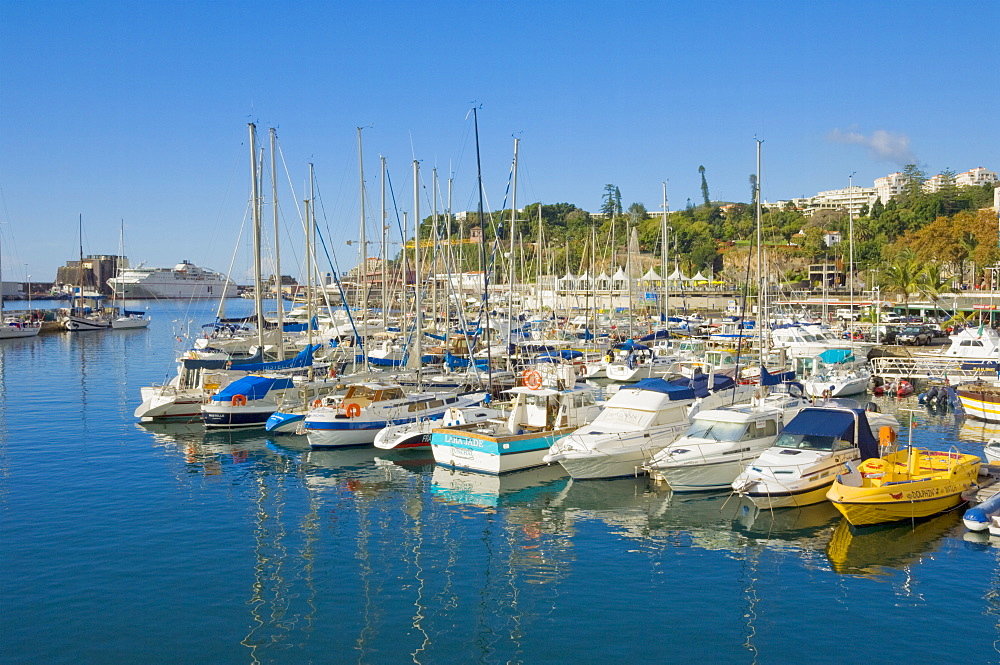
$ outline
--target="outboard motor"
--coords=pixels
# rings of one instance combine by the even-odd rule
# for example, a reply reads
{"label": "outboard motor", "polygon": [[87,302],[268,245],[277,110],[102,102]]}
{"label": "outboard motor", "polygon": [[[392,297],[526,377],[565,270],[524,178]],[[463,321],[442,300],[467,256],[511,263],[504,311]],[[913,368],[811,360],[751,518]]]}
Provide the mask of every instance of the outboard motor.
{"label": "outboard motor", "polygon": [[873,402],[867,402],[865,406],[865,411],[873,413],[879,413],[880,409],[877,403]]}

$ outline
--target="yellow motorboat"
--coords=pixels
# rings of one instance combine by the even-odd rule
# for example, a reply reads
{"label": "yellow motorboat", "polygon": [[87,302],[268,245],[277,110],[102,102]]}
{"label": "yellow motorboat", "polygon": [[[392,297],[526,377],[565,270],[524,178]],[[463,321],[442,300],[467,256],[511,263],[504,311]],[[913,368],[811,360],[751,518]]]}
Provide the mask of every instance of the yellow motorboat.
{"label": "yellow motorboat", "polygon": [[980,464],[980,457],[955,451],[943,452],[909,447],[879,458],[871,458],[855,466],[849,465],[851,472],[839,475],[826,496],[853,526],[862,526],[930,516],[957,507],[963,502],[962,493],[976,483]]}

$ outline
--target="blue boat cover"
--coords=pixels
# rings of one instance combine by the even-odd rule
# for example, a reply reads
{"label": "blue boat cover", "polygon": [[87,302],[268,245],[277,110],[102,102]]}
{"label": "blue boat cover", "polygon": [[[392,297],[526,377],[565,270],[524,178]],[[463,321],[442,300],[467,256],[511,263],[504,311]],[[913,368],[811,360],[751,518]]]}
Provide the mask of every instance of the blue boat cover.
{"label": "blue boat cover", "polygon": [[849,349],[828,349],[820,354],[819,356],[823,363],[830,365],[843,363],[853,358],[853,352]]}
{"label": "blue boat cover", "polygon": [[872,433],[864,409],[831,409],[819,407],[808,407],[800,411],[783,429],[781,433],[837,437],[850,442],[855,443],[855,415],[857,419],[858,439],[857,444],[860,449],[862,460],[879,457],[878,444]]}
{"label": "blue boat cover", "polygon": [[695,392],[691,387],[684,385],[679,385],[661,378],[647,378],[627,387],[634,389],[663,393],[668,395],[671,400],[693,399],[696,397]]}
{"label": "blue boat cover", "polygon": [[231,383],[210,399],[219,402],[231,401],[234,395],[244,395],[248,401],[262,399],[272,389],[279,390],[292,388],[293,384],[291,377],[277,377],[245,376]]}
{"label": "blue boat cover", "polygon": [[670,338],[672,336],[668,330],[659,330],[641,337],[639,341],[645,342],[650,341]]}
{"label": "blue boat cover", "polygon": [[647,345],[640,344],[635,341],[630,339],[622,343],[615,346],[614,348],[620,350],[632,351],[635,350],[648,350],[649,348]]}
{"label": "blue boat cover", "polygon": [[544,353],[537,358],[537,361],[546,362],[551,362],[547,359],[562,359],[569,360],[579,358],[583,356],[582,352],[570,349],[564,349],[559,351]]}
{"label": "blue boat cover", "polygon": [[709,386],[709,375],[704,373],[699,373],[690,378],[684,377],[667,381],[673,385],[688,388],[693,391],[695,397],[706,397],[711,393],[729,388],[733,386],[735,382],[731,377],[719,374],[712,375],[713,379],[712,384]]}
{"label": "blue boat cover", "polygon": [[776,374],[772,374],[765,369],[762,365],[761,370],[761,377],[760,381],[762,386],[772,386],[787,382],[793,381],[795,378],[795,372],[791,371],[781,372]]}
{"label": "blue boat cover", "polygon": [[238,366],[234,363],[232,367],[246,371],[269,371],[292,368],[309,367],[312,363],[312,356],[323,344],[318,344],[305,347],[293,358],[280,361],[263,362],[252,364],[245,364]]}

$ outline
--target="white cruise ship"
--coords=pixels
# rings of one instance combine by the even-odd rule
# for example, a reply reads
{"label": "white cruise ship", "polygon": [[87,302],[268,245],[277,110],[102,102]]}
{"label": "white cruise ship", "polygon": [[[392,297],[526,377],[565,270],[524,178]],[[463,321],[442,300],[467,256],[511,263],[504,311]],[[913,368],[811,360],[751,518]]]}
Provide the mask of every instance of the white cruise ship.
{"label": "white cruise ship", "polygon": [[149,268],[140,264],[136,267],[123,270],[117,277],[109,278],[108,283],[113,291],[126,298],[169,298],[174,299],[235,297],[237,293],[237,285],[223,275],[214,271],[199,267],[185,260],[171,268]]}

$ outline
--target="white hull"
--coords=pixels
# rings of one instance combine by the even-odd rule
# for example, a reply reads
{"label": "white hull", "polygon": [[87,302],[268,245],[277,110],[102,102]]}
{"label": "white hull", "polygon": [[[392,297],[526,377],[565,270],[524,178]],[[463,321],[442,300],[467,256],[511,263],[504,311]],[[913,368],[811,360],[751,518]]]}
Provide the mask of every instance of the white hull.
{"label": "white hull", "polygon": [[216,298],[228,298],[237,296],[237,286],[220,274],[185,262],[172,269],[141,268],[127,269],[117,277],[108,280],[109,284],[119,297],[130,298],[195,299]]}
{"label": "white hull", "polygon": [[372,445],[381,427],[371,429],[351,429],[335,430],[329,429],[325,430],[305,429],[310,447],[315,448],[329,448],[368,445]]}
{"label": "white hull", "polygon": [[558,462],[574,480],[601,479],[607,479],[645,475],[642,466],[657,449],[638,449],[627,451],[615,451],[614,455],[599,454],[583,455],[564,454],[558,455]]}
{"label": "white hull", "polygon": [[40,326],[34,326],[28,325],[20,327],[8,326],[0,326],[0,339],[10,339],[32,337],[37,336],[40,330]]}
{"label": "white hull", "polygon": [[188,418],[201,421],[201,409],[204,392],[200,390],[179,391],[170,387],[165,387],[161,389],[142,389],[143,402],[134,412],[135,417],[147,422],[158,419],[177,418]]}
{"label": "white hull", "polygon": [[748,493],[747,495],[754,504],[761,509],[802,507],[816,504],[827,500],[826,495],[833,483],[833,479],[821,483],[797,490],[793,493],[776,490],[772,493]]}
{"label": "white hull", "polygon": [[150,323],[150,319],[146,318],[130,317],[122,317],[111,320],[111,328],[116,330],[125,329],[134,329],[147,328]]}
{"label": "white hull", "polygon": [[706,459],[703,464],[695,465],[660,466],[650,470],[651,477],[667,483],[675,493],[725,490],[729,490],[733,481],[759,453],[760,448],[747,454],[731,455],[724,459],[719,456]]}
{"label": "white hull", "polygon": [[64,317],[63,325],[66,330],[73,331],[85,331],[106,329],[110,327],[110,322],[106,319],[71,316]]}

